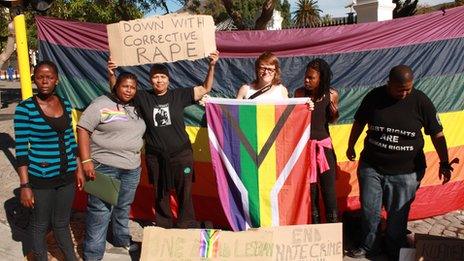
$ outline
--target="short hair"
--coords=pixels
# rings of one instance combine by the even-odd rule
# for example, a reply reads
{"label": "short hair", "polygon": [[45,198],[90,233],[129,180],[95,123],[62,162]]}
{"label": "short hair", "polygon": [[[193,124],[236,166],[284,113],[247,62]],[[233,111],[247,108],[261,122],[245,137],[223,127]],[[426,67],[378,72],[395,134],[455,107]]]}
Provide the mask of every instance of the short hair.
{"label": "short hair", "polygon": [[56,64],[51,61],[47,60],[43,60],[43,61],[38,62],[36,66],[34,68],[34,75],[36,74],[41,67],[46,66],[50,67],[54,73],[58,76],[58,69],[56,65]]}
{"label": "short hair", "polygon": [[153,64],[150,70],[150,78],[154,76],[152,75],[159,74],[163,74],[167,76],[169,79],[169,72],[167,66],[163,64],[159,64]]}
{"label": "short hair", "polygon": [[267,64],[274,65],[276,69],[275,71],[274,78],[272,81],[273,86],[274,85],[281,84],[281,71],[278,58],[271,52],[270,51],[266,51],[259,56],[255,62],[255,72],[256,78],[254,82],[255,84],[259,81],[258,77],[259,73],[259,68],[261,63],[265,63]]}
{"label": "short hair", "polygon": [[127,72],[124,72],[119,75],[113,88],[112,89],[112,90],[115,94],[117,87],[118,89],[122,82],[123,81],[127,79],[131,79],[135,81],[137,85],[137,78],[135,74]]}
{"label": "short hair", "polygon": [[405,65],[400,65],[395,66],[390,70],[389,75],[389,82],[405,83],[406,81],[410,81],[414,79],[413,71],[412,70],[409,66]]}
{"label": "short hair", "polygon": [[306,68],[306,72],[310,69],[312,69],[318,72],[319,72],[320,77],[320,81],[318,91],[318,92],[314,94],[317,99],[321,98],[328,90],[329,92],[331,82],[333,75],[330,66],[325,60],[320,58],[316,58],[316,59],[311,60],[308,64]]}

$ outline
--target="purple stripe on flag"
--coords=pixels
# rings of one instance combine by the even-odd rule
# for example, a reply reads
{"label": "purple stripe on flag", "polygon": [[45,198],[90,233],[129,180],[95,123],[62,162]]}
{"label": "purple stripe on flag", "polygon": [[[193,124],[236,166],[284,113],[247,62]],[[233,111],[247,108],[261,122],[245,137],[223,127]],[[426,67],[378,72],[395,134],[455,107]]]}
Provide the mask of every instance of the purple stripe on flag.
{"label": "purple stripe on flag", "polygon": [[427,14],[379,22],[366,23],[351,25],[314,28],[265,31],[226,31],[216,33],[216,42],[222,57],[256,57],[265,50],[271,51],[280,56],[324,55],[338,53],[355,52],[397,47],[435,41],[464,37],[464,6],[445,10],[447,15],[443,15],[442,11],[438,11]]}
{"label": "purple stripe on flag", "polygon": [[53,18],[36,16],[37,32],[38,39],[50,43],[67,47],[70,47],[86,49],[102,51],[108,51],[108,39],[107,35],[106,24],[91,23],[74,21],[69,21]]}
{"label": "purple stripe on flag", "polygon": [[[241,167],[240,162],[240,140],[238,135],[236,135],[234,130],[223,113],[222,121],[223,131],[223,141],[221,144],[226,155],[231,155],[229,160],[239,176],[241,175],[240,171]],[[238,119],[238,106],[234,105],[222,105],[228,110],[230,114],[233,118]]]}
{"label": "purple stripe on flag", "polygon": [[[223,111],[222,115],[223,139],[221,145],[225,153],[225,155],[229,155],[228,159],[231,164],[236,171],[239,178],[241,174],[240,172],[241,168],[240,159],[240,141],[238,135],[236,135],[234,130],[231,125],[228,121]],[[231,207],[231,210],[234,214],[232,218],[234,218],[239,230],[241,231],[246,229],[245,225],[247,221],[242,217],[245,217],[245,211],[242,203],[241,197],[241,193],[235,185],[233,181],[230,177],[230,175],[226,175],[228,183],[229,193],[229,203]],[[227,108],[228,112],[233,118],[238,119],[238,105],[223,105],[223,108]]]}
{"label": "purple stripe on flag", "polygon": [[[226,188],[229,188],[229,183],[227,179],[226,171],[226,167],[223,162],[220,155],[219,151],[215,149],[215,146],[211,144],[211,136],[210,141],[211,159],[213,164],[213,168],[216,175],[216,179],[218,184],[218,192],[224,212],[233,230],[235,231],[239,230],[240,225],[237,222],[236,218],[232,217],[233,210],[237,208],[230,205],[234,203],[232,201],[230,191]],[[224,143],[223,140],[222,116],[222,113],[218,105],[211,104],[207,104],[206,109],[206,113],[208,121],[209,127],[214,133],[217,139],[219,148]],[[220,166],[216,165],[220,163]]]}
{"label": "purple stripe on flag", "polygon": [[[218,185],[218,191],[223,209],[229,223],[234,231],[245,230],[246,226],[245,216],[242,202],[240,197],[241,193],[235,185],[228,174],[226,168],[218,150],[212,145],[210,140],[211,156],[211,162],[213,163],[213,167],[216,174],[216,178]],[[206,115],[208,119],[209,128],[214,132],[219,144],[220,148],[224,149],[223,144],[229,142],[224,142],[225,134],[228,124],[224,124],[222,118],[223,114],[219,105],[211,104],[207,104],[206,109]]]}
{"label": "purple stripe on flag", "polygon": [[[306,29],[296,29],[265,31],[254,30],[250,31],[216,32],[216,45],[221,54],[221,58],[250,57],[256,57],[265,50],[274,52],[277,56],[305,56],[366,51],[404,46],[464,37],[464,6],[448,9],[445,15],[440,11],[398,19],[385,21],[341,26],[336,26]],[[108,51],[108,46],[106,24],[101,24],[66,21],[54,18],[42,17],[36,17],[39,40],[63,46],[104,51]]]}

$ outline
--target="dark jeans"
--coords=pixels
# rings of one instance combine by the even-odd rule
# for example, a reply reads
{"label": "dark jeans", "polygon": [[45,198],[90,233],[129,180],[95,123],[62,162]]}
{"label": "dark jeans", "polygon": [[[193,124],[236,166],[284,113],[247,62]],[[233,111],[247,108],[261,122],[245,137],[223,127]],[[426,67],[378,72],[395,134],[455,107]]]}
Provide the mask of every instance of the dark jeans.
{"label": "dark jeans", "polygon": [[86,222],[86,228],[84,244],[84,260],[99,260],[103,259],[105,248],[107,231],[110,219],[111,219],[113,238],[113,242],[115,246],[129,246],[131,238],[129,228],[129,215],[130,207],[134,199],[140,177],[141,169],[140,167],[130,170],[126,170],[95,162],[95,170],[106,175],[117,179],[121,181],[120,191],[119,192],[117,206],[113,206],[92,195],[88,195]]}
{"label": "dark jeans", "polygon": [[311,194],[311,202],[312,222],[313,224],[320,223],[320,208],[319,191],[321,191],[323,201],[325,209],[326,217],[326,223],[332,223],[337,222],[338,213],[336,193],[335,189],[336,169],[336,159],[334,151],[330,149],[325,148],[324,150],[330,169],[323,173],[318,176],[318,182],[310,184]]}
{"label": "dark jeans", "polygon": [[[178,217],[176,226],[180,228],[186,228],[197,227],[191,194],[193,175],[193,155],[191,149],[187,149],[172,158],[169,164],[171,170],[171,174],[174,175],[174,189],[177,197],[178,205]],[[155,209],[156,213],[155,218],[156,225],[165,228],[171,228],[174,226],[174,222],[170,205],[170,197],[169,193],[163,193],[159,180],[160,171],[157,156],[152,154],[146,154],[146,160],[149,172],[153,176],[154,182],[155,204]]]}
{"label": "dark jeans", "polygon": [[361,161],[358,170],[358,179],[360,187],[362,214],[362,237],[361,248],[369,252],[377,252],[378,245],[377,230],[380,222],[382,205],[384,206],[387,213],[386,240],[386,249],[389,256],[394,258],[398,257],[400,248],[406,246],[407,225],[408,217],[411,204],[414,200],[416,191],[419,185],[417,172],[399,175],[383,175],[366,163]]}
{"label": "dark jeans", "polygon": [[73,243],[69,229],[71,209],[75,192],[75,183],[73,183],[55,188],[49,189],[33,189],[35,203],[32,212],[31,228],[33,243],[33,249],[36,259],[40,261],[47,261],[47,250],[46,235],[51,224],[51,226],[58,245],[63,252],[66,261],[76,260]]}

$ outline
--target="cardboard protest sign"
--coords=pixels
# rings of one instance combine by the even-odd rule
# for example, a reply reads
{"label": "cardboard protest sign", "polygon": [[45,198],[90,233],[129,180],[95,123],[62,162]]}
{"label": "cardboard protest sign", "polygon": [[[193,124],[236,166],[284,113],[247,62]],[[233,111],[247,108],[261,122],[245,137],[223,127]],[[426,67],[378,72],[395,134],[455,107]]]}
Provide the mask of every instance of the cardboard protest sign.
{"label": "cardboard protest sign", "polygon": [[401,248],[400,250],[399,257],[399,261],[415,261],[416,259],[416,249],[412,248]]}
{"label": "cardboard protest sign", "polygon": [[205,15],[171,14],[172,15],[159,16],[116,23],[107,25],[108,39],[109,47],[112,58],[119,66],[128,66],[152,63],[156,63],[171,62],[181,60],[194,60],[206,57],[216,49],[215,36],[215,29],[213,17]]}
{"label": "cardboard protest sign", "polygon": [[435,236],[425,235],[419,235],[415,234],[416,248],[416,260],[423,261],[454,261],[463,260],[464,256],[464,240],[455,238],[451,238]]}
{"label": "cardboard protest sign", "polygon": [[262,260],[322,260],[329,261],[342,260],[343,256],[342,227],[341,223],[332,224],[285,226],[269,228],[262,228],[239,232],[201,229],[164,229],[156,227],[146,227],[144,231],[141,256],[141,260]]}
{"label": "cardboard protest sign", "polygon": [[333,223],[332,224],[302,225],[277,227],[273,228],[274,234],[274,247],[273,260],[285,261],[310,260],[316,261],[317,260],[331,261],[342,260],[343,256],[342,223]]}

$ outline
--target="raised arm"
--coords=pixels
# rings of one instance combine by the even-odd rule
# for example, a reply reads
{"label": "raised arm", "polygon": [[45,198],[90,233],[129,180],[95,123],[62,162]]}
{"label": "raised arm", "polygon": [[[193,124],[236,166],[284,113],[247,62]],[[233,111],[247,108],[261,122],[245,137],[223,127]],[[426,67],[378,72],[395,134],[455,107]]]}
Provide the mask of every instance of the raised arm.
{"label": "raised arm", "polygon": [[209,57],[209,65],[207,74],[204,82],[203,85],[194,87],[194,97],[195,101],[196,101],[200,100],[203,96],[211,91],[214,79],[215,66],[218,59],[219,59],[219,55],[218,51],[214,51],[216,52],[211,53]]}
{"label": "raised arm", "polygon": [[356,157],[356,153],[354,147],[366,124],[367,123],[361,123],[355,120],[352,126],[349,139],[348,146],[346,153],[347,158],[351,161],[354,161]]}
{"label": "raised arm", "polygon": [[116,78],[115,71],[118,66],[117,65],[114,61],[113,61],[111,56],[109,56],[108,63],[107,62],[108,77],[110,88],[110,92],[116,83]]}

